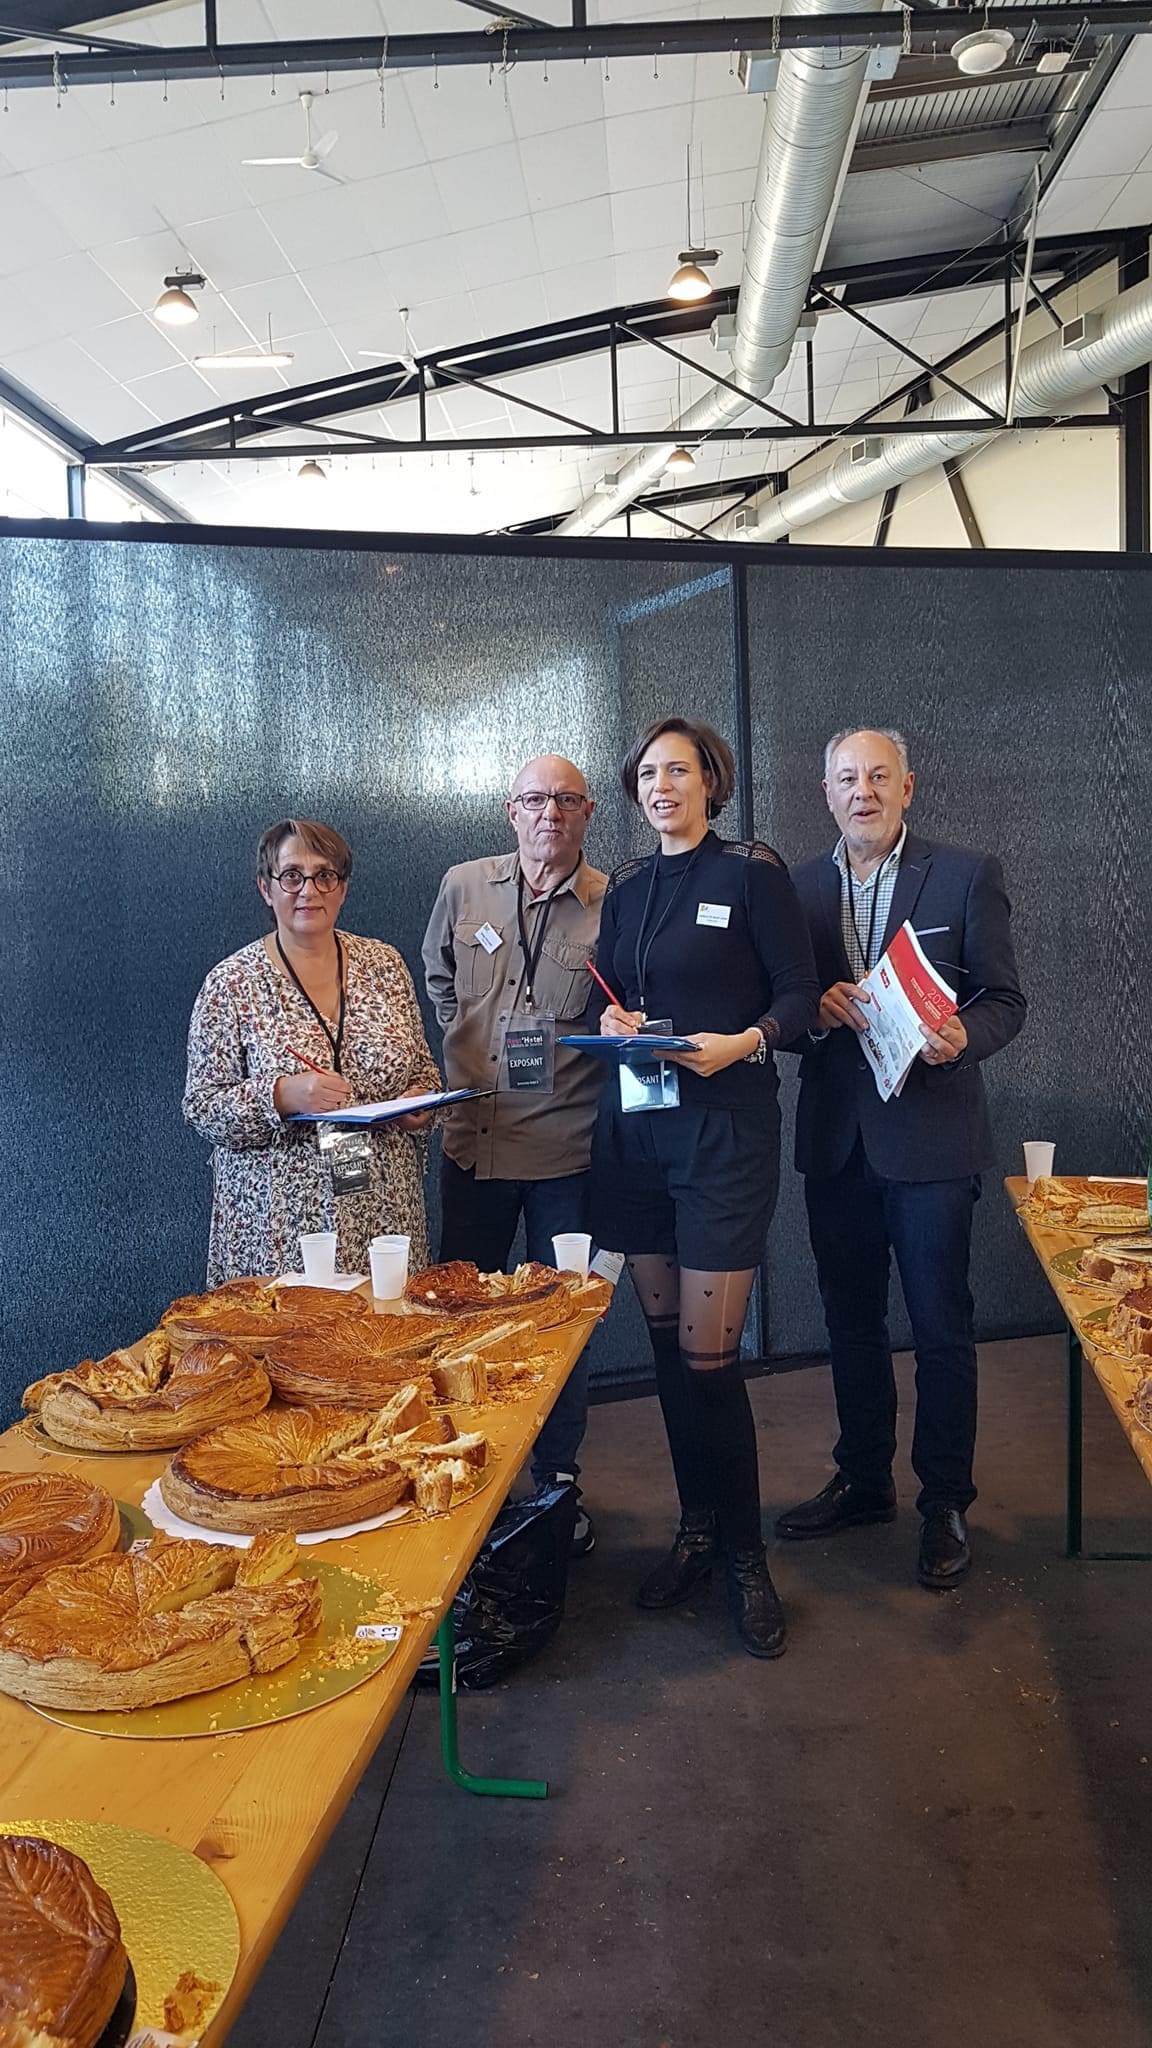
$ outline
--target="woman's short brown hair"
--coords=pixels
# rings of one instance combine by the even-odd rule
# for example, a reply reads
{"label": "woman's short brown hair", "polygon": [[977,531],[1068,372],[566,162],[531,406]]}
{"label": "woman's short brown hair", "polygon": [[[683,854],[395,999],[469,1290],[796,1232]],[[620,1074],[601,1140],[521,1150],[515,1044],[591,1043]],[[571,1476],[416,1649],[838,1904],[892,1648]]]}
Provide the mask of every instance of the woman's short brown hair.
{"label": "woman's short brown hair", "polygon": [[270,883],[276,871],[280,847],[291,837],[298,838],[310,852],[328,861],[345,882],[352,874],[352,852],[346,840],[333,828],[317,821],[304,819],[286,819],[274,825],[263,834],[258,846],[257,875],[259,880]]}
{"label": "woman's short brown hair", "polygon": [[634,802],[638,802],[638,772],[643,757],[657,739],[667,733],[680,734],[689,739],[695,747],[703,770],[712,782],[708,802],[708,818],[717,817],[733,794],[737,782],[734,756],[728,744],[713,728],[702,722],[671,715],[649,725],[633,744],[621,765],[620,776],[625,793]]}

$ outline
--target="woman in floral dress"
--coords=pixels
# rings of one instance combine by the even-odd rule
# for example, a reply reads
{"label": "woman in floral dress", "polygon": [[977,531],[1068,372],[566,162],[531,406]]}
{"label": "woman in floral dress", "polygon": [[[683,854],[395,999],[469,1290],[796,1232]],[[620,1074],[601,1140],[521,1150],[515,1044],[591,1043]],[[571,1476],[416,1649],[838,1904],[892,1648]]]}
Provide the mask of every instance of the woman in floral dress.
{"label": "woman in floral dress", "polygon": [[274,931],[234,953],[210,971],[197,997],[191,1021],[183,1112],[188,1123],[213,1146],[214,1196],[207,1275],[209,1287],[241,1275],[282,1273],[299,1268],[299,1234],[336,1229],[338,1271],[367,1272],[371,1237],[389,1231],[409,1234],[413,1270],[428,1260],[421,1132],[432,1119],[428,1111],[369,1129],[366,1188],[336,1194],[328,1155],[319,1150],[317,1124],[285,1121],[295,1113],[313,1117],[355,1102],[388,1100],[441,1087],[440,1075],[427,1045],[411,977],[398,951],[381,941],[336,931],[353,864],[350,849],[339,833],[315,821],[285,820],[263,835],[258,852],[258,887],[273,915]]}

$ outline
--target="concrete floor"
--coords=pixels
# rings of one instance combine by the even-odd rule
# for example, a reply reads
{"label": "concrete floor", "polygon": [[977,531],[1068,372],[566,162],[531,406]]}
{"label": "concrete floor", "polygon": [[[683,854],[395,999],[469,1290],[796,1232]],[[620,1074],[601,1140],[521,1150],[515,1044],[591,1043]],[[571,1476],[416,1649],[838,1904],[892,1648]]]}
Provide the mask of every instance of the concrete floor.
{"label": "concrete floor", "polygon": [[[1055,1339],[985,1346],[976,1571],[962,1592],[934,1597],[915,1586],[915,1481],[902,1469],[899,1523],[773,1553],[794,1630],[784,1661],[760,1666],[733,1647],[718,1590],[669,1617],[640,1615],[631,1590],[672,1530],[673,1500],[654,1400],[594,1409],[584,1472],[601,1539],[595,1556],[572,1570],[567,1625],[548,1653],[504,1688],[461,1698],[462,1754],[472,1769],[548,1776],[554,1796],[544,1805],[475,1799],[450,1787],[439,1767],[435,1696],[417,1695],[377,1755],[230,2041],[238,2048],[842,2048],[1149,2048],[1152,2043],[1152,1659],[1148,1625],[1152,1564],[1072,1565],[1062,1560],[1063,1354]],[[775,1510],[822,1484],[833,1423],[828,1373],[814,1368],[754,1384],[766,1506]],[[1152,1549],[1152,1498],[1094,1384],[1087,1403],[1086,1488],[1097,1546]]]}

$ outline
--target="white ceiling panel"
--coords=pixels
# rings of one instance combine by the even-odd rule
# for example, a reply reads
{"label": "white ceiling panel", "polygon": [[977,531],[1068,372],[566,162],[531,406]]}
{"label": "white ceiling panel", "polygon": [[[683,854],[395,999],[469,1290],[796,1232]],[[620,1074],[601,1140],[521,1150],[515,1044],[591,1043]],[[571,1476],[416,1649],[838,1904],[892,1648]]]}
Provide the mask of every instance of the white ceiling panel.
{"label": "white ceiling panel", "polygon": [[[375,341],[396,326],[395,344],[400,346],[401,337],[396,309],[397,299],[388,280],[399,252],[393,252],[388,257],[362,256],[340,262],[307,268],[300,273],[301,281],[324,321],[336,327],[348,322],[375,325]],[[434,286],[434,278],[427,277],[429,287]],[[402,295],[402,303],[410,303],[407,295]]]}
{"label": "white ceiling panel", "polygon": [[526,215],[530,209],[517,147],[511,143],[444,159],[433,164],[433,173],[447,220],[456,230],[477,228]]}
{"label": "white ceiling panel", "polygon": [[[365,254],[365,186],[340,187],[314,180],[313,186],[296,198],[267,201],[262,208],[264,224],[283,249],[294,269],[300,270]],[[418,172],[399,174],[400,178],[427,175]]]}
{"label": "white ceiling panel", "polygon": [[152,198],[150,188],[137,180],[115,151],[104,151],[87,162],[80,176],[72,163],[44,165],[25,174],[25,189],[64,226],[71,241],[88,248],[101,240],[135,237],[160,231],[165,223]]}
{"label": "white ceiling panel", "polygon": [[0,276],[12,275],[76,253],[79,245],[64,224],[49,207],[42,204],[27,177],[9,176],[0,185]]}
{"label": "white ceiling panel", "polygon": [[65,337],[38,343],[36,347],[4,353],[5,370],[28,388],[38,393],[51,389],[54,409],[96,438],[107,439],[155,424],[153,414],[129,389],[107,374],[74,339]]}
{"label": "white ceiling panel", "polygon": [[[517,136],[523,139],[602,119],[604,112],[604,91],[600,66],[567,63],[550,68],[546,81],[541,67],[524,66],[509,79],[509,97],[513,127]],[[501,90],[499,79],[493,89]]]}
{"label": "white ceiling panel", "polygon": [[603,121],[525,140],[518,145],[529,202],[533,210],[551,209],[564,204],[607,195],[611,186]]}
{"label": "white ceiling panel", "polygon": [[226,293],[242,287],[249,287],[292,274],[291,261],[262,216],[255,209],[192,221],[186,229],[187,247],[196,264],[218,290]]}
{"label": "white ceiling panel", "polygon": [[692,133],[692,108],[679,103],[649,113],[610,118],[606,121],[607,151],[612,193],[669,182],[683,188],[686,163],[686,150]]}
{"label": "white ceiling panel", "polygon": [[127,318],[86,330],[83,344],[86,350],[110,376],[126,381],[155,373],[174,366],[180,359],[177,351],[160,326],[139,312]]}
{"label": "white ceiling panel", "polygon": [[[102,324],[131,314],[132,304],[87,254],[77,253],[38,270],[26,270],[20,275],[18,287],[14,284],[0,292],[0,353],[68,334],[91,322]],[[84,319],[78,320],[79,310],[84,309]]]}
{"label": "white ceiling panel", "polygon": [[520,278],[513,282],[473,290],[471,295],[478,335],[495,337],[501,334],[546,324],[551,318],[545,293],[543,279],[537,275]]}
{"label": "white ceiling panel", "polygon": [[[531,217],[526,214],[520,217],[501,221],[468,234],[451,237],[449,257],[464,289],[492,286],[515,279],[525,279],[539,271],[539,255]],[[441,285],[441,294],[448,287]]]}
{"label": "white ceiling panel", "polygon": [[[404,91],[428,159],[434,162],[498,147],[511,147],[516,139],[512,117],[499,77],[489,82],[487,74],[469,67],[445,68],[435,79],[430,71],[410,72],[402,83],[393,79],[387,82],[388,103],[397,89]],[[498,55],[499,43],[494,39],[494,57]]]}
{"label": "white ceiling panel", "polygon": [[604,197],[536,212],[534,217],[535,235],[541,261],[546,271],[595,260],[611,247],[612,220],[611,201]]}
{"label": "white ceiling panel", "polygon": [[452,227],[430,166],[420,166],[359,183],[350,191],[362,225],[361,248],[352,251],[330,249],[326,260],[336,260],[340,255],[362,253],[364,249],[379,251],[396,250],[420,241],[434,241],[448,236]]}

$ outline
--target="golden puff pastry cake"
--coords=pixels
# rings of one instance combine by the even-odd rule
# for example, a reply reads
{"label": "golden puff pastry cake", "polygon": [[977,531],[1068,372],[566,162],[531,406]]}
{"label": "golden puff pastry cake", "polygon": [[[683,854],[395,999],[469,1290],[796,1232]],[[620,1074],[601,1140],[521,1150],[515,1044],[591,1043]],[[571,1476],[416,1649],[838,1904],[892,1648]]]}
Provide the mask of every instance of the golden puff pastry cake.
{"label": "golden puff pastry cake", "polygon": [[37,1705],[79,1711],[126,1711],[209,1690],[256,1673],[272,1672],[296,1656],[303,1641],[320,1626],[320,1591],[315,1579],[277,1577],[273,1583],[238,1583],[244,1553],[232,1547],[156,1538],[127,1552],[48,1572],[0,1619],[0,1690]]}
{"label": "golden puff pastry cake", "polygon": [[253,1416],[267,1406],[272,1390],[266,1373],[256,1359],[218,1339],[199,1339],[182,1352],[172,1350],[167,1333],[160,1329],[138,1346],[39,1380],[24,1395],[24,1407],[37,1415],[43,1429],[59,1443],[80,1449],[156,1450],[176,1447],[221,1422]]}
{"label": "golden puff pastry cake", "polygon": [[0,1836],[0,2043],[5,2048],[93,2048],[105,2030],[123,1993],[129,1964],[112,1902],[79,1855],[39,1836]]}
{"label": "golden puff pastry cake", "polygon": [[260,1527],[310,1531],[371,1519],[409,1501],[425,1508],[418,1483],[433,1469],[448,1470],[453,1483],[447,1506],[474,1490],[487,1458],[487,1439],[479,1433],[461,1439],[450,1417],[430,1415],[419,1383],[402,1385],[377,1413],[332,1407],[272,1409],[250,1422],[213,1431],[176,1454],[159,1481],[163,1498],[173,1512],[198,1525],[232,1533]]}
{"label": "golden puff pastry cake", "polygon": [[272,1409],[252,1420],[215,1429],[177,1453],[159,1479],[162,1496],[174,1513],[200,1526],[240,1533],[266,1526],[308,1532],[382,1515],[410,1494],[409,1482],[380,1441],[369,1440],[374,1414],[330,1406]]}
{"label": "golden puff pastry cake", "polygon": [[120,1538],[120,1519],[116,1502],[103,1489],[66,1473],[0,1474],[0,1617],[46,1572],[59,1565],[79,1562],[115,1550]]}

